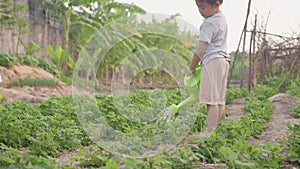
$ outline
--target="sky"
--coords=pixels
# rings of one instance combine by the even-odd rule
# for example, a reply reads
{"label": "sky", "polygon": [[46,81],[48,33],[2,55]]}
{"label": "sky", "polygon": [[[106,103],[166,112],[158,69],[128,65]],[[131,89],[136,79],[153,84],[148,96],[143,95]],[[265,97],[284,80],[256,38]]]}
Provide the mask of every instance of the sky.
{"label": "sky", "polygon": [[[269,13],[270,13],[267,30],[270,33],[283,35],[290,36],[297,36],[292,34],[296,31],[299,36],[300,32],[300,14],[299,10],[300,6],[300,0],[289,0],[285,1],[279,0],[252,0],[252,8],[249,20],[248,27],[248,31],[253,27],[254,19],[254,15],[257,14],[258,16],[258,22],[266,23],[267,18]],[[173,14],[180,13],[181,15],[180,19],[184,20],[192,25],[193,25],[197,30],[203,21],[202,17],[199,13],[197,8],[195,4],[195,0],[114,0],[117,2],[133,3],[150,13],[171,15]],[[236,50],[243,27],[245,21],[248,3],[248,0],[224,0],[223,4],[221,5],[221,9],[225,16],[227,20],[228,26],[228,51],[231,52]]]}

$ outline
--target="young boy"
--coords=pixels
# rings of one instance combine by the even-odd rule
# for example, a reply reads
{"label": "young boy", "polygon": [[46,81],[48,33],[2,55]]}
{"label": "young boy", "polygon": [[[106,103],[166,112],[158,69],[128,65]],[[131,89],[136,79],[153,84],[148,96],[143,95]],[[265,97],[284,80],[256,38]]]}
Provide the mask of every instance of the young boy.
{"label": "young boy", "polygon": [[207,132],[211,133],[218,125],[225,116],[225,95],[228,71],[230,59],[227,53],[227,24],[225,18],[223,14],[219,8],[223,1],[224,0],[196,0],[197,7],[200,13],[205,19],[200,28],[199,43],[190,65],[190,69],[193,74],[196,66],[201,60],[201,66],[200,95],[199,99],[201,104],[206,104],[208,113],[207,124]]}

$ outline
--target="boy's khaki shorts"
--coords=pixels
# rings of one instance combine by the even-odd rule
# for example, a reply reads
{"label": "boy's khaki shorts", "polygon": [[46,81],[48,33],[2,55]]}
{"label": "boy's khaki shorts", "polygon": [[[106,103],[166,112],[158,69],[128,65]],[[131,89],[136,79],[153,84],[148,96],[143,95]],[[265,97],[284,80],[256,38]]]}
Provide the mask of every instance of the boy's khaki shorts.
{"label": "boy's khaki shorts", "polygon": [[224,59],[226,58],[216,58],[205,65],[201,67],[200,92],[199,99],[200,103],[204,104],[213,105],[225,105],[225,95],[226,91],[227,79],[229,67],[229,63]]}

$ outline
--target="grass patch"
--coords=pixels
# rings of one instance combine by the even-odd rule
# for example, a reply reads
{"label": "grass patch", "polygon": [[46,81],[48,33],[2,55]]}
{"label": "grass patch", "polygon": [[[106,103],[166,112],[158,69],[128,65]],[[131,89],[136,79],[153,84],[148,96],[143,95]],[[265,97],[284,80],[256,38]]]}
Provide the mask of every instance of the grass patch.
{"label": "grass patch", "polygon": [[10,86],[15,87],[32,86],[30,87],[37,86],[58,86],[58,81],[53,80],[49,79],[41,78],[34,79],[28,78],[23,78],[25,79],[21,79],[17,81],[11,83]]}

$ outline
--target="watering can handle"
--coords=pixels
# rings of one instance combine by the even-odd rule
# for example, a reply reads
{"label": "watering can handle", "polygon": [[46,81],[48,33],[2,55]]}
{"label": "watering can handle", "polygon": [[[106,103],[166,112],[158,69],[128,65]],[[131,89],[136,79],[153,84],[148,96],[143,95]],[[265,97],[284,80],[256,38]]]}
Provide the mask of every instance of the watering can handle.
{"label": "watering can handle", "polygon": [[196,80],[200,80],[201,66],[199,65],[197,65],[195,69],[195,73],[193,74],[197,77],[195,78],[199,78]]}

